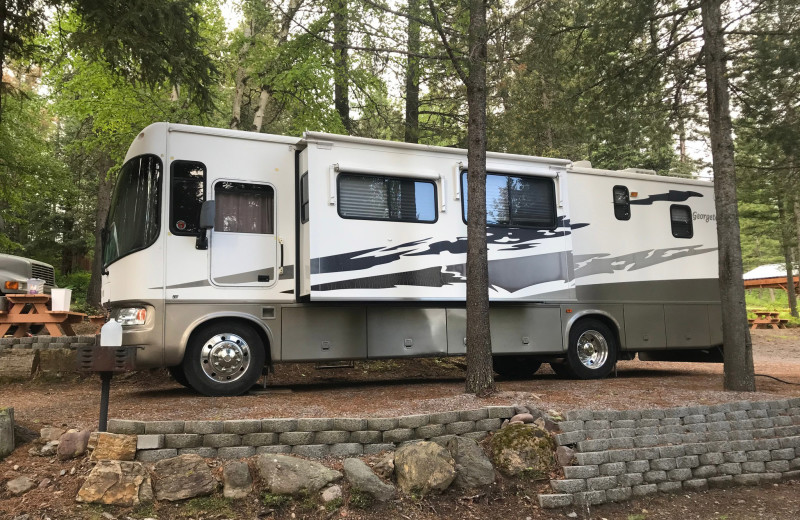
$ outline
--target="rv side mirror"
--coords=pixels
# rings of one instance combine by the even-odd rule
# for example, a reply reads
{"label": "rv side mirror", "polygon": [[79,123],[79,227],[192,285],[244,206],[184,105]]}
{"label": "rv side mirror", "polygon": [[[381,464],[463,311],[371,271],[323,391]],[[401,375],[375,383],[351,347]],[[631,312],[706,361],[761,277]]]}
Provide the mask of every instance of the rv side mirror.
{"label": "rv side mirror", "polygon": [[200,214],[199,225],[201,234],[197,236],[196,245],[196,249],[200,250],[204,250],[208,249],[208,239],[207,235],[208,229],[213,229],[215,218],[215,200],[207,200],[202,203]]}
{"label": "rv side mirror", "polygon": [[199,227],[202,229],[213,229],[214,225],[215,217],[215,200],[207,200],[202,203],[199,222]]}

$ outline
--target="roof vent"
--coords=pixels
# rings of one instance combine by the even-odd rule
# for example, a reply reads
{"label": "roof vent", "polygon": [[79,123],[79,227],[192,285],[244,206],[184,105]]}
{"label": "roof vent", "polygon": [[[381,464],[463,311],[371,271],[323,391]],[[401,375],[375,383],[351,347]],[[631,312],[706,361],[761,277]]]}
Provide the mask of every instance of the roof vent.
{"label": "roof vent", "polygon": [[592,165],[590,161],[586,160],[581,160],[583,161],[577,161],[573,162],[573,167],[586,168],[592,168]]}

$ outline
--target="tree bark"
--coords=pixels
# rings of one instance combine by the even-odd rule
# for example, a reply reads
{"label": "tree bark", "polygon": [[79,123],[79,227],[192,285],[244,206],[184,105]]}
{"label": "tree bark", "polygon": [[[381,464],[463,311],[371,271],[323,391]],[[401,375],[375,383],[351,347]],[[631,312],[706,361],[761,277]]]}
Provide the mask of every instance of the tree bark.
{"label": "tree bark", "polygon": [[779,223],[781,230],[781,244],[783,252],[785,264],[787,283],[787,297],[791,315],[798,318],[797,302],[794,287],[792,248],[792,232],[791,228],[792,222],[791,213],[787,213],[787,209],[791,210],[790,203],[779,196],[778,200],[779,218]]}
{"label": "tree bark", "polygon": [[726,64],[721,8],[722,0],[703,0],[701,4],[706,74],[709,127],[713,164],[715,200],[717,216],[717,231],[719,246],[719,281],[722,311],[724,355],[724,389],[737,391],[755,391],[755,385],[751,338],[747,322],[744,286],[742,276],[742,262],[736,190],[736,181]]}
{"label": "tree bark", "polygon": [[241,106],[246,84],[246,74],[244,64],[244,60],[248,53],[251,45],[252,29],[252,22],[246,20],[244,31],[245,41],[238,54],[238,65],[235,77],[235,91],[232,109],[232,117],[230,124],[230,129],[239,129],[241,122]]}
{"label": "tree bark", "polygon": [[347,135],[352,135],[352,123],[350,116],[348,78],[348,11],[347,0],[332,0],[332,17],[334,33],[333,37],[334,71],[334,101],[335,109],[339,115]]}
{"label": "tree bark", "polygon": [[408,55],[406,59],[406,82],[405,129],[404,142],[419,143],[419,59],[414,56],[420,53],[420,24],[418,20],[420,12],[419,0],[408,0],[408,43]]}
{"label": "tree bark", "polygon": [[269,92],[266,86],[262,86],[260,93],[259,100],[258,108],[254,116],[253,124],[251,130],[256,133],[260,132],[262,127],[268,101],[270,97]]}
{"label": "tree bark", "polygon": [[103,262],[101,232],[104,226],[110,207],[114,179],[108,176],[108,172],[113,165],[111,158],[104,154],[98,162],[97,169],[97,198],[96,207],[94,252],[91,277],[87,292],[87,301],[92,307],[102,308],[101,294]]}
{"label": "tree bark", "polygon": [[466,392],[478,395],[487,395],[494,392],[489,312],[488,279],[488,260],[486,240],[486,186],[487,104],[486,73],[488,31],[487,26],[487,10],[484,0],[470,0],[469,5],[470,15],[467,89],[468,117],[468,228],[466,318],[467,350]]}

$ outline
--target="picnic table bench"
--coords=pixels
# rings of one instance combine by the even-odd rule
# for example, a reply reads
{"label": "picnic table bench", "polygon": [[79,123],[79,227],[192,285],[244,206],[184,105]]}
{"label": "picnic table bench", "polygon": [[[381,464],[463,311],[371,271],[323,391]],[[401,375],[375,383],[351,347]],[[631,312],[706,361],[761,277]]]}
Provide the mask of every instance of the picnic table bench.
{"label": "picnic table bench", "polygon": [[11,327],[17,326],[13,337],[24,337],[32,325],[43,325],[51,336],[56,337],[76,335],[71,325],[83,322],[86,315],[81,313],[65,311],[53,311],[48,308],[51,298],[48,294],[18,294],[14,294],[4,296],[11,306],[7,311],[0,312],[0,337],[5,336]]}
{"label": "picnic table bench", "polygon": [[749,323],[752,330],[759,328],[769,328],[774,329],[785,328],[788,321],[787,319],[780,319],[779,316],[780,313],[776,311],[770,311],[754,310],[753,312],[756,314],[757,318],[753,320],[748,320]]}

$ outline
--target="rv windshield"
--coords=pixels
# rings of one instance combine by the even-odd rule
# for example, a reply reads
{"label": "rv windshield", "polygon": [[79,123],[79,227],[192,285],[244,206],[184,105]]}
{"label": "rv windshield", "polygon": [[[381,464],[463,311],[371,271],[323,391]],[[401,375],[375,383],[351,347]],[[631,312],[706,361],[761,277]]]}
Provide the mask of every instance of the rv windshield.
{"label": "rv windshield", "polygon": [[156,155],[142,155],[129,160],[120,171],[112,197],[108,216],[103,233],[103,258],[105,266],[133,252],[147,248],[155,242],[160,230],[160,201],[162,170],[161,160]]}

